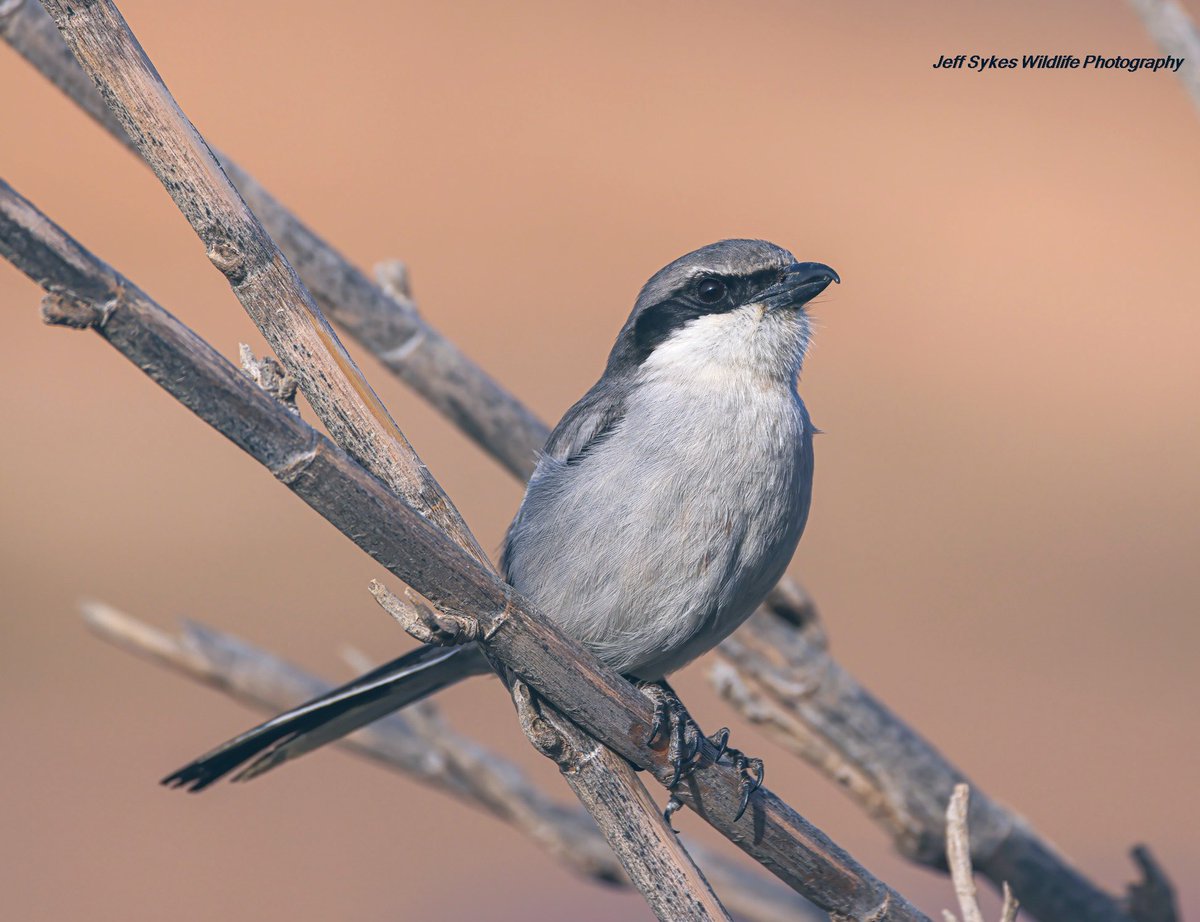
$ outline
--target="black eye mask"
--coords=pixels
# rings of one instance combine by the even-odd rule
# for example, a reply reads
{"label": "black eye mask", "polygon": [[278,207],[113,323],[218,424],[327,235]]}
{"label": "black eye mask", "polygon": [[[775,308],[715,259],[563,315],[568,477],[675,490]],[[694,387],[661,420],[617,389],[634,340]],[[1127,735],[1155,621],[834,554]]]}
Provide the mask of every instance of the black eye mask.
{"label": "black eye mask", "polygon": [[634,335],[638,364],[643,363],[656,348],[677,330],[698,318],[709,314],[726,313],[753,302],[754,297],[781,278],[782,270],[768,269],[744,276],[705,275],[689,281],[668,298],[645,309],[635,322]]}

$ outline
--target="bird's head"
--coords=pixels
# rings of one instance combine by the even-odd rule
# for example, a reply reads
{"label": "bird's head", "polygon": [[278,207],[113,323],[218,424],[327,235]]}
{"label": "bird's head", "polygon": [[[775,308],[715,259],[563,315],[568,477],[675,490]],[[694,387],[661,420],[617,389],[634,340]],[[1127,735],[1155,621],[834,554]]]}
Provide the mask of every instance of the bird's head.
{"label": "bird's head", "polygon": [[609,357],[607,374],[664,373],[675,375],[704,374],[741,374],[793,382],[809,342],[810,327],[804,306],[831,283],[841,281],[835,270],[821,263],[797,262],[790,252],[767,241],[734,239],[717,242],[681,257],[654,274],[645,285]]}

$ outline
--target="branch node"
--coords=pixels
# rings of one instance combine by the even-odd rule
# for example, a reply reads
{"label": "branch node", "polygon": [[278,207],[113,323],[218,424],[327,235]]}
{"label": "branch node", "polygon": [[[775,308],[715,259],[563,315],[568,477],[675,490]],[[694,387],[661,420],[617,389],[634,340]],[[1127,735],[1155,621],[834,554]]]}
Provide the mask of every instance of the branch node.
{"label": "branch node", "polygon": [[247,277],[247,262],[245,254],[239,247],[230,241],[221,240],[215,242],[207,248],[206,252],[209,259],[215,267],[224,274],[231,284],[238,285]]}
{"label": "branch node", "polygon": [[106,302],[102,307],[74,298],[63,292],[51,291],[44,296],[41,303],[42,320],[47,324],[67,327],[80,330],[93,329],[102,329],[109,318],[118,305],[119,297]]}
{"label": "branch node", "polygon": [[278,480],[286,485],[290,485],[296,481],[320,454],[320,442],[314,437],[310,448],[296,453],[290,456],[279,466],[270,468],[273,474]]}
{"label": "branch node", "polygon": [[519,679],[514,679],[511,690],[521,729],[536,749],[544,756],[551,759],[562,769],[569,767],[571,751],[567,741],[550,722],[543,717],[534,695],[527,685]]}
{"label": "branch node", "polygon": [[298,383],[283,367],[277,360],[270,356],[265,356],[261,359],[256,359],[249,345],[242,342],[239,346],[240,361],[243,371],[262,389],[281,402],[294,416],[299,416],[300,412],[296,402]]}
{"label": "branch node", "polygon": [[383,609],[396,620],[407,633],[422,643],[443,646],[456,646],[480,640],[484,635],[479,620],[471,616],[438,612],[428,606],[411,591],[406,589],[404,598],[397,596],[374,579],[369,585],[369,589]]}
{"label": "branch node", "polygon": [[401,303],[409,310],[416,314],[415,306],[411,304],[411,279],[407,264],[398,259],[388,259],[376,263],[374,267],[374,275],[381,288],[395,300]]}
{"label": "branch node", "polygon": [[769,593],[766,604],[772,613],[798,630],[808,635],[810,642],[822,652],[828,650],[828,642],[815,601],[799,584],[791,580],[781,580]]}

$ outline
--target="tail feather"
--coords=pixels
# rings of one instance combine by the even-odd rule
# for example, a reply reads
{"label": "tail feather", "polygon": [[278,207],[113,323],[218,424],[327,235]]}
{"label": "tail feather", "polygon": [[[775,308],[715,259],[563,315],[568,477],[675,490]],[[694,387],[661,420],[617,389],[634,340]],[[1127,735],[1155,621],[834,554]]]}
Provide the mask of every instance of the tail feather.
{"label": "tail feather", "polygon": [[231,739],[163,779],[163,785],[198,792],[248,762],[233,780],[247,780],[349,733],[464,678],[487,671],[487,663],[474,645],[466,647],[422,647],[382,666]]}

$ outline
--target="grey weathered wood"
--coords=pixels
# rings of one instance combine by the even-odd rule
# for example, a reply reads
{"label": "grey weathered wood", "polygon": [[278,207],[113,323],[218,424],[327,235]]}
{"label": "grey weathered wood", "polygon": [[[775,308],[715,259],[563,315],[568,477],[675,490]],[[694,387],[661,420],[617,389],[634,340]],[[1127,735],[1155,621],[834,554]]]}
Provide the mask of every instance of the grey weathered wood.
{"label": "grey weathered wood", "polygon": [[[226,276],[234,291],[335,439],[370,471],[433,523],[495,579],[495,571],[460,514],[425,467],[353,361],[290,264],[230,182],[207,145],[174,100],[113,2],[105,0],[45,3],[81,67],[93,78],[110,109],[205,245],[211,262]],[[680,844],[658,845],[649,836],[634,837],[641,847],[618,852],[632,879],[662,919],[679,918],[668,907],[690,902],[695,909],[716,907],[722,919],[725,913]],[[641,799],[626,800],[622,818],[638,829],[635,813],[650,797],[626,761],[606,756],[606,766],[615,774],[606,783],[641,790]],[[604,791],[597,773],[573,776],[572,787],[579,793],[591,784]],[[659,873],[657,881],[635,863],[652,855]],[[678,859],[684,863],[675,875],[662,874],[660,870]],[[640,822],[647,827],[657,819],[654,804]],[[610,809],[597,815],[602,827],[614,817]],[[603,806],[603,798],[582,801]],[[693,893],[687,888],[699,884],[702,890]]]}
{"label": "grey weathered wood", "polygon": [[[664,751],[646,743],[654,708],[644,695],[554,626],[493,573],[333,444],[291,413],[130,282],[91,255],[7,185],[0,182],[0,254],[50,291],[42,307],[47,322],[94,330],[178,400],[269,469],[285,485],[395,575],[443,611],[478,618],[486,628],[486,650],[578,726],[666,784],[673,772]],[[676,793],[685,804],[779,878],[838,919],[886,922],[927,918],[766,788],[760,788],[738,821],[739,779],[729,763],[712,763],[715,750],[706,745],[701,763]]]}
{"label": "grey weathered wood", "polygon": [[286,259],[233,186],[201,136],[176,103],[114,4],[105,0],[46,0],[43,5],[52,15],[80,66],[96,83],[108,107],[203,243],[210,261],[225,275],[235,294],[338,444],[478,559],[487,559],[444,492],[425,468]]}
{"label": "grey weathered wood", "polygon": [[[331,317],[519,478],[526,479],[549,429],[415,313],[415,306],[403,286],[375,285],[226,156],[219,155],[226,171]],[[802,651],[788,667],[792,686],[826,688],[783,722],[798,727],[781,735],[792,740],[791,749],[841,784],[850,777],[852,795],[894,838],[901,853],[935,870],[946,870],[940,851],[940,805],[961,772],[887,708],[869,696],[823,647],[815,648],[808,631],[793,639]],[[1095,907],[1098,919],[1129,922],[1120,901],[1099,889],[1015,814],[987,799],[1002,814],[993,825],[1001,832],[983,836],[989,824],[972,825],[976,868],[998,886],[1005,878],[1015,880],[1028,912],[1044,922],[1074,921],[1074,907]],[[0,5],[0,33],[14,49],[122,142],[134,148],[38,3]],[[739,639],[773,621],[769,605],[722,648],[737,651]],[[881,766],[891,764],[886,785],[872,787],[872,778]],[[753,678],[755,667],[732,655],[741,674]],[[871,727],[871,732],[825,733],[835,727]],[[780,585],[785,595],[796,596],[799,587],[787,579]],[[976,790],[973,817],[986,796]],[[1161,7],[1166,4],[1134,0],[1136,6]],[[762,709],[744,697],[751,716]],[[927,776],[926,767],[942,767]]]}
{"label": "grey weathered wood", "polygon": [[[962,772],[871,695],[831,657],[814,603],[801,589],[784,581],[740,630],[722,644],[711,675],[717,690],[747,718],[784,747],[801,756],[844,789],[864,810],[890,833],[898,850],[914,861],[945,872],[944,807],[958,784],[967,780]],[[974,788],[970,806],[971,858],[975,869],[999,887],[1008,881],[1027,912],[1045,922],[1130,922],[1131,917],[1120,900],[1098,889],[1034,831],[1024,819]]]}
{"label": "grey weathered wood", "polygon": [[[956,786],[946,811],[946,858],[963,922],[985,922],[977,900],[971,856],[971,838],[968,826],[969,785],[963,783]],[[1015,922],[1020,905],[1015,898],[1008,884],[1004,883],[1002,887],[1003,898],[999,922]],[[946,922],[958,922],[955,916],[948,911],[943,911]]]}
{"label": "grey weathered wood", "polygon": [[511,689],[522,729],[538,751],[555,762],[566,781],[596,821],[604,837],[657,916],[663,919],[730,920],[705,878],[659,812],[642,783],[633,783],[615,762],[623,758],[585,735],[552,708],[543,706],[523,682],[517,680]]}
{"label": "grey weathered wood", "polygon": [[[386,290],[371,280],[276,199],[231,158],[213,149],[225,172],[283,252],[327,316],[371,352],[396,375],[521,479],[527,478],[536,451],[549,431],[529,410],[420,316],[410,293]],[[125,146],[138,150],[71,53],[50,16],[33,0],[0,5],[0,36]]]}
{"label": "grey weathered wood", "polygon": [[[957,785],[946,810],[946,857],[963,922],[985,922],[978,904],[971,860],[970,838],[967,821],[969,789],[966,784]],[[944,913],[948,922],[957,922],[950,913]],[[1010,915],[1006,901],[1005,915]]]}
{"label": "grey weathered wood", "polygon": [[[431,702],[424,702],[376,722],[337,744],[481,809],[535,841],[538,846],[582,875],[607,883],[629,885],[623,867],[587,811],[567,808],[544,795],[517,765],[462,734],[442,720]],[[177,635],[146,624],[107,605],[92,602],[84,605],[86,624],[104,641],[273,714],[324,693],[330,686],[293,665],[232,636],[195,623],[186,623]],[[748,922],[816,922],[827,917],[796,893],[723,857],[693,845],[691,849],[723,896],[732,913]]]}
{"label": "grey weathered wood", "polygon": [[[226,276],[233,290],[336,440],[370,471],[432,523],[495,579],[495,570],[455,507],[425,467],[353,361],[294,270],[230,182],[202,138],[174,100],[113,2],[106,0],[79,3],[45,2],[82,69],[92,77],[110,109],[205,245],[211,262]],[[655,866],[661,868],[680,858],[684,863],[677,875],[663,875],[650,887],[650,876],[634,864],[655,851],[650,836],[642,836],[640,849],[618,852],[636,884],[662,919],[681,918],[667,912],[670,903],[719,908],[719,903],[678,842],[658,849]],[[607,781],[642,790],[642,802],[650,798],[626,761],[608,758],[607,765],[617,776]],[[594,774],[575,778],[575,791],[600,782]],[[623,819],[632,824],[639,800],[627,800]],[[652,808],[642,824],[654,823],[657,811]],[[603,828],[612,811],[597,816]],[[698,883],[703,889],[694,894],[687,887]]]}
{"label": "grey weathered wood", "polygon": [[[624,758],[586,735],[548,704],[537,699],[525,683],[500,670],[514,701],[522,731],[541,754],[555,762],[560,772],[593,819],[628,875],[659,919],[728,920],[728,916],[710,886]],[[434,612],[414,597],[403,598],[392,593],[376,580],[370,586],[377,601],[405,630],[421,642],[449,645],[476,641],[481,637],[478,620],[469,615]]]}

